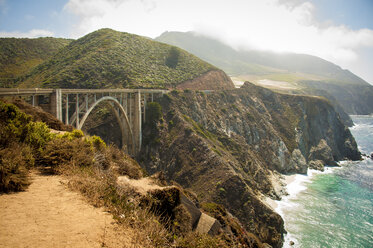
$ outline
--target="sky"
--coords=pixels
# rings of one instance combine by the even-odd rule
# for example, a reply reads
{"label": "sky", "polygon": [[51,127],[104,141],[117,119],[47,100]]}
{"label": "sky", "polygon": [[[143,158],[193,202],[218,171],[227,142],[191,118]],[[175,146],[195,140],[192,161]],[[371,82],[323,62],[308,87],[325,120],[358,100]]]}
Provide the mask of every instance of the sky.
{"label": "sky", "polygon": [[75,39],[101,28],[111,28],[118,31],[127,32],[154,38],[166,31],[193,31],[216,38],[238,49],[254,49],[311,54],[323,58],[351,71],[373,85],[373,0],[0,0],[0,37],[27,37],[32,38],[44,36],[62,37]]}

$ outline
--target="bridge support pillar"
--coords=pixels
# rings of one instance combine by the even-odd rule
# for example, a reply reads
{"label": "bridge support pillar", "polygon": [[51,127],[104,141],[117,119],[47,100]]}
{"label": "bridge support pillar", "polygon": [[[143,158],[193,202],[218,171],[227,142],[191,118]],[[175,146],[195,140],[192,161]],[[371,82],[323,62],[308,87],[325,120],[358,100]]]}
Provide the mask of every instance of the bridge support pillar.
{"label": "bridge support pillar", "polygon": [[53,115],[57,117],[56,118],[62,121],[62,98],[61,89],[55,89],[51,95],[50,96],[50,110]]}
{"label": "bridge support pillar", "polygon": [[31,102],[33,107],[34,106],[39,106],[40,102],[40,96],[38,95],[32,95]]}
{"label": "bridge support pillar", "polygon": [[134,108],[134,112],[133,129],[133,133],[135,141],[135,153],[137,154],[140,152],[142,140],[142,128],[141,126],[142,122],[141,117],[142,119],[141,108],[141,95],[139,91],[134,93],[134,105],[133,103]]}

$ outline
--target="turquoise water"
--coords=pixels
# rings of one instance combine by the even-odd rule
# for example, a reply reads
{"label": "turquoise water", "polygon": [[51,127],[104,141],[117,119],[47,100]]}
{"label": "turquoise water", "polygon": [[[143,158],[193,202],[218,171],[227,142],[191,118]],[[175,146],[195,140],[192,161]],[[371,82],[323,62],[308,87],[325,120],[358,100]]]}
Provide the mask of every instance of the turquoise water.
{"label": "turquoise water", "polygon": [[[309,176],[297,176],[296,182],[289,185],[291,192],[297,192],[296,188],[303,187],[304,190],[289,196],[279,203],[279,208],[277,209],[284,219],[286,230],[290,233],[286,236],[284,247],[332,247],[352,247],[350,248],[360,247],[373,248],[373,160],[366,158],[362,161],[356,162],[343,162],[341,168],[333,169],[329,168],[325,173],[321,173],[314,171],[310,171]],[[360,151],[370,155],[373,151],[373,117],[361,116],[352,116],[355,125],[351,130],[359,146]],[[295,245],[290,246],[289,241],[294,241]]]}

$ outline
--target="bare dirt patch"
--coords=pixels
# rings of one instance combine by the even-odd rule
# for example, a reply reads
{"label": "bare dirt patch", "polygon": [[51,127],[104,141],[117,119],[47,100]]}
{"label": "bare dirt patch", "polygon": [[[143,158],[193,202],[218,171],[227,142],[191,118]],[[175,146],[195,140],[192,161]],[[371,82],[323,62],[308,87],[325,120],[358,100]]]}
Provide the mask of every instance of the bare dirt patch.
{"label": "bare dirt patch", "polygon": [[261,79],[263,80],[258,80],[257,83],[258,85],[269,88],[279,89],[292,90],[296,89],[296,87],[291,83],[282,81],[278,81],[266,79]]}
{"label": "bare dirt patch", "polygon": [[0,195],[0,247],[109,247],[136,247],[131,239],[132,233],[131,229],[125,230],[125,228],[117,225],[113,217],[102,209],[96,208],[90,205],[78,194],[67,189],[66,183],[61,176],[47,176],[34,172],[32,175],[32,182],[27,191],[18,193]]}

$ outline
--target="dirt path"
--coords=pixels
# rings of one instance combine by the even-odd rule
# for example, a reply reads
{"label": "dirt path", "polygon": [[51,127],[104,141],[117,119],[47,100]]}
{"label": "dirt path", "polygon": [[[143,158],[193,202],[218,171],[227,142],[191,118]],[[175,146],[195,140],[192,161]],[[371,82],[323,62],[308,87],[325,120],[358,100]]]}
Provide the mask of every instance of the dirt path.
{"label": "dirt path", "polygon": [[101,209],[95,208],[84,201],[84,199],[77,193],[69,191],[61,177],[57,176],[44,176],[36,173],[32,173],[33,182],[27,191],[13,194],[0,195],[0,247],[51,247],[55,248],[60,247],[136,247],[136,245],[131,245],[130,230],[126,231],[118,227],[110,214],[106,213]]}

